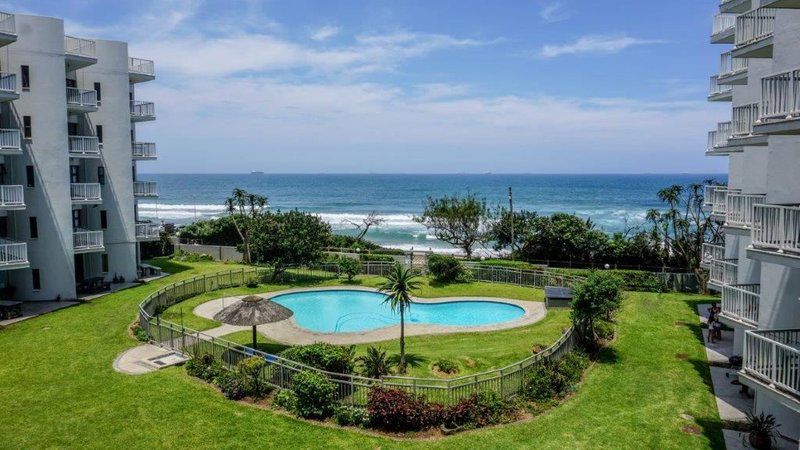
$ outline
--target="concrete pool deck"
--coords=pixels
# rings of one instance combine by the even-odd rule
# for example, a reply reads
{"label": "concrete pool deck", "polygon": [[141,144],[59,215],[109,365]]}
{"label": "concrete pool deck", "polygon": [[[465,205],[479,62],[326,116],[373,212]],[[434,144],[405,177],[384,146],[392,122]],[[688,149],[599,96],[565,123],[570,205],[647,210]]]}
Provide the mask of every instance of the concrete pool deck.
{"label": "concrete pool deck", "polygon": [[[395,339],[399,336],[401,326],[397,325],[367,331],[340,333],[325,333],[315,332],[299,326],[293,317],[282,321],[258,326],[257,331],[270,339],[289,345],[303,345],[321,341],[333,344],[344,345],[365,343]],[[425,298],[413,297],[414,302],[432,304],[453,301],[493,301],[514,305],[523,309],[524,313],[522,317],[509,321],[495,324],[476,326],[448,326],[427,324],[405,323],[405,336],[441,334],[451,333],[495,331],[519,327],[536,323],[545,317],[546,309],[543,302],[487,297],[453,297]],[[240,301],[245,295],[215,299],[197,306],[192,312],[196,315],[210,319],[225,307]],[[290,293],[329,290],[354,290],[370,292],[379,292],[375,289],[351,286],[339,286],[335,287],[301,288],[282,290],[258,295],[268,298]],[[248,330],[251,328],[224,324],[219,327],[202,332],[210,336],[219,337],[238,331]]]}

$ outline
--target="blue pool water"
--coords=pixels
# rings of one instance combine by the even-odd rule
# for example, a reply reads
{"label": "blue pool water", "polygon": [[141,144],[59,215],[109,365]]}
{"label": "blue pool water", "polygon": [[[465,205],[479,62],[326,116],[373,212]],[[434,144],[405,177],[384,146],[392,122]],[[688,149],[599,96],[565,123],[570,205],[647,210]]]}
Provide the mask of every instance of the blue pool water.
{"label": "blue pool water", "polygon": [[[377,292],[346,290],[324,290],[292,293],[275,296],[271,300],[292,310],[296,321],[301,327],[317,332],[354,332],[371,330],[399,324],[399,314],[394,313],[388,305],[384,303],[385,296]],[[524,310],[513,304],[488,301],[451,301],[434,304],[413,303],[406,317],[406,324],[430,324],[452,326],[474,326],[494,324],[514,320],[524,315]]]}

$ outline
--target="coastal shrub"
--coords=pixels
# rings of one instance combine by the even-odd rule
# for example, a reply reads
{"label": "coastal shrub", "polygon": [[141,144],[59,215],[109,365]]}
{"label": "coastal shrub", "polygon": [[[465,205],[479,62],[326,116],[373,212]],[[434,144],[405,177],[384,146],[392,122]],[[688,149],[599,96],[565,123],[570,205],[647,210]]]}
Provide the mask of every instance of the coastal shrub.
{"label": "coastal shrub", "polygon": [[445,358],[441,358],[433,362],[433,366],[441,372],[447,374],[454,374],[458,372],[458,367],[457,363],[452,360]]}
{"label": "coastal shrub", "polygon": [[324,419],[332,414],[335,403],[336,386],[324,375],[318,372],[309,370],[303,370],[292,377],[292,388],[297,397],[296,408],[297,414],[302,417],[307,418]]}
{"label": "coastal shrub", "polygon": [[347,257],[339,258],[338,265],[340,272],[346,276],[348,282],[351,282],[355,276],[361,272],[361,264],[359,260],[352,258]]}
{"label": "coastal shrub", "polygon": [[428,271],[435,280],[442,282],[469,281],[469,271],[460,260],[451,255],[433,254],[428,257],[427,266]]}
{"label": "coastal shrub", "polygon": [[275,405],[289,412],[296,413],[297,409],[297,396],[293,390],[283,389],[275,395],[274,402]]}
{"label": "coastal shrub", "polygon": [[598,339],[603,340],[609,340],[613,339],[615,332],[615,326],[613,322],[605,320],[598,320],[595,325],[595,332]]}
{"label": "coastal shrub", "polygon": [[348,374],[353,373],[355,361],[353,346],[342,346],[320,342],[312,344],[292,347],[280,353],[281,357],[323,370],[330,372],[344,373]]}
{"label": "coastal shrub", "polygon": [[376,386],[369,391],[367,409],[369,414],[371,426],[388,431],[395,431],[399,432],[423,430],[442,423],[444,409],[441,405],[428,403],[423,397],[414,395],[398,389],[387,388]]}
{"label": "coastal shrub", "polygon": [[205,254],[189,253],[182,249],[178,249],[173,255],[171,259],[182,262],[196,262],[213,261],[214,259],[211,255]]}
{"label": "coastal shrub", "polygon": [[595,352],[600,344],[600,338],[597,333],[596,324],[602,320],[610,320],[615,312],[619,308],[622,298],[620,279],[612,274],[601,272],[594,272],[574,288],[574,297],[572,301],[571,317],[579,344],[591,352]]}
{"label": "coastal shrub", "polygon": [[563,376],[563,378],[568,387],[577,384],[581,379],[590,362],[588,355],[578,349],[576,349],[566,354],[557,364],[557,369]]}
{"label": "coastal shrub", "polygon": [[360,254],[359,259],[363,262],[394,262],[395,258],[388,254],[378,254],[373,253],[369,254]]}
{"label": "coastal shrub", "polygon": [[523,396],[528,400],[535,401],[544,401],[552,399],[557,393],[556,389],[557,380],[554,380],[555,372],[554,365],[547,360],[543,360],[542,362],[534,365],[527,379],[522,392]]}
{"label": "coastal shrub", "polygon": [[528,400],[540,402],[559,397],[572,390],[577,383],[581,380],[583,373],[589,365],[589,357],[583,352],[579,350],[573,350],[565,355],[558,361],[544,360],[534,366],[527,380],[523,390],[523,396]]}
{"label": "coastal shrub", "polygon": [[214,355],[206,353],[188,360],[185,365],[187,374],[207,381],[211,381],[217,377],[222,370],[221,364],[217,361]]}
{"label": "coastal shrub", "polygon": [[444,426],[448,428],[466,427],[471,428],[476,428],[496,424],[503,422],[508,414],[512,409],[508,403],[504,400],[500,394],[494,391],[488,391],[474,394],[460,401],[455,405],[446,409],[443,419]]}
{"label": "coastal shrub", "polygon": [[356,358],[356,361],[361,365],[361,372],[364,376],[374,378],[379,378],[390,373],[391,368],[394,366],[393,362],[388,358],[385,350],[370,346],[367,349],[365,354]]}
{"label": "coastal shrub", "polygon": [[215,381],[226,398],[233,400],[239,400],[250,395],[251,391],[250,383],[244,375],[238,371],[226,370],[222,370],[216,378]]}
{"label": "coastal shrub", "polygon": [[366,427],[369,423],[369,414],[367,410],[363,408],[343,405],[334,408],[333,417],[337,424],[341,426],[349,426]]}
{"label": "coastal shrub", "polygon": [[260,397],[266,394],[270,390],[269,386],[262,379],[262,372],[266,365],[265,360],[261,357],[257,357],[253,356],[241,361],[237,364],[237,369],[243,376],[249,387],[249,391],[248,395],[256,397]]}

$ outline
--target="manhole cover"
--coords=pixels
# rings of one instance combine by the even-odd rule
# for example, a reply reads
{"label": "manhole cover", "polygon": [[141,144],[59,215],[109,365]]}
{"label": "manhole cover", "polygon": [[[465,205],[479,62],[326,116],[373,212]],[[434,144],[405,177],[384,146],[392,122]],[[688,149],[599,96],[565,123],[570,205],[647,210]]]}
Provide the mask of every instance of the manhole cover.
{"label": "manhole cover", "polygon": [[148,359],[148,362],[158,367],[165,367],[180,364],[186,361],[188,359],[181,354],[176,352],[172,352],[166,354],[155,357]]}

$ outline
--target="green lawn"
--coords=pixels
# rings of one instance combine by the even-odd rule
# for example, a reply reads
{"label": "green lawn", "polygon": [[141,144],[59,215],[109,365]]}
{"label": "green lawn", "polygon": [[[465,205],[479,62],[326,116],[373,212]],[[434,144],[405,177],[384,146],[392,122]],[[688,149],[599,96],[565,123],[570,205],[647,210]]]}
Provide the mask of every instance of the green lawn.
{"label": "green lawn", "polygon": [[[583,386],[569,401],[533,421],[466,433],[434,441],[413,442],[392,440],[309,423],[250,406],[228,401],[207,385],[188,377],[182,368],[172,368],[136,377],[114,373],[110,364],[121,351],[138,344],[128,335],[127,326],[135,319],[137,303],[146,295],[164,284],[199,273],[227,268],[213,263],[167,263],[172,270],[183,270],[174,276],[24,322],[0,330],[0,410],[3,420],[2,448],[80,447],[85,448],[226,448],[399,448],[424,446],[434,448],[533,448],[541,449],[580,448],[722,448],[720,425],[709,383],[709,374],[693,308],[703,297],[680,294],[629,294],[619,315],[620,329],[618,341],[588,373]],[[693,424],[700,427],[700,435],[683,432],[684,426]],[[679,416],[684,413],[696,418],[691,423]]]}

